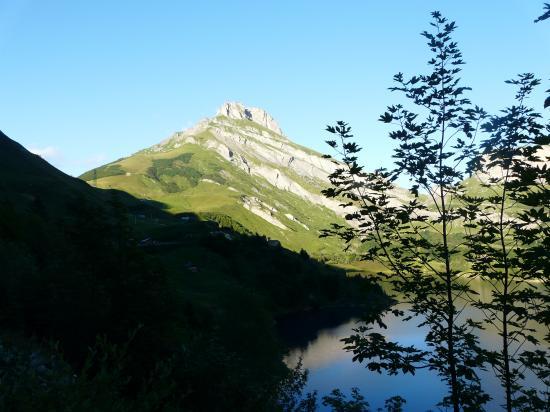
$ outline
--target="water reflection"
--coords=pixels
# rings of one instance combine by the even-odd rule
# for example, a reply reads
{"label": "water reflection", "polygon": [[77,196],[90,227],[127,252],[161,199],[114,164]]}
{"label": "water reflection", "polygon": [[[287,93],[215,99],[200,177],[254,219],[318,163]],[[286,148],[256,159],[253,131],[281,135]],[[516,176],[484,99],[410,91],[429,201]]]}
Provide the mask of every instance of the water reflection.
{"label": "water reflection", "polygon": [[[310,371],[306,392],[317,390],[320,396],[328,394],[332,389],[337,387],[346,392],[353,387],[359,387],[373,408],[383,407],[385,399],[395,395],[399,395],[407,399],[407,410],[427,410],[434,407],[441,398],[446,388],[435,374],[425,371],[419,371],[415,376],[407,375],[389,376],[368,371],[364,366],[352,361],[352,354],[343,350],[342,338],[351,335],[358,322],[358,318],[350,318],[339,326],[319,329],[314,337],[307,345],[299,347],[293,347],[285,358],[285,362],[290,366],[295,366],[301,357],[304,367]],[[384,332],[391,339],[397,340],[404,344],[415,345],[419,347],[425,347],[424,341],[425,329],[416,327],[414,322],[405,323],[390,314],[384,318],[389,328]]]}
{"label": "water reflection", "polygon": [[[415,376],[409,375],[388,376],[367,370],[364,365],[352,361],[352,354],[343,350],[341,339],[352,334],[359,318],[359,313],[320,311],[308,313],[284,320],[281,324],[281,331],[291,349],[284,361],[291,367],[296,365],[301,357],[304,367],[310,371],[306,392],[317,390],[321,398],[335,388],[348,392],[351,387],[359,387],[362,393],[367,399],[374,410],[384,405],[384,400],[392,396],[399,395],[407,400],[405,411],[418,411],[437,410],[437,403],[445,396],[447,389],[435,372],[420,369]],[[420,328],[421,319],[416,319],[406,322],[390,313],[383,318],[389,329],[383,330],[374,326],[374,330],[382,333],[390,339],[405,345],[414,345],[419,348],[426,348],[424,341],[426,327]],[[494,398],[487,406],[487,410],[499,410],[503,394],[499,383],[492,371],[479,371],[484,390]],[[495,329],[488,329],[479,337],[485,348],[499,349],[501,337]],[[461,316],[480,318],[475,308],[467,306]],[[530,386],[538,386],[535,376],[527,374],[526,384]],[[480,295],[488,298],[488,289],[479,284],[477,288]],[[405,305],[400,305],[400,309],[406,310]]]}

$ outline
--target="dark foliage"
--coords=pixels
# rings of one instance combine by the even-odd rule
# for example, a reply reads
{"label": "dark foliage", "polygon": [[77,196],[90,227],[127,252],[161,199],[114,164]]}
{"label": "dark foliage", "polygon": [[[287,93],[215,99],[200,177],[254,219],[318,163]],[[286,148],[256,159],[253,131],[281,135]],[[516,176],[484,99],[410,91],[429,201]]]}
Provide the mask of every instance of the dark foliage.
{"label": "dark foliage", "polygon": [[546,3],[545,2],[544,7],[545,12],[540,16],[536,19],[533,21],[536,23],[550,18],[550,3]]}
{"label": "dark foliage", "polygon": [[[425,339],[430,350],[426,351],[388,341],[383,335],[371,332],[368,325],[357,327],[356,334],[344,340],[348,350],[353,351],[355,360],[366,361],[370,370],[414,374],[417,368],[428,368],[436,371],[449,386],[449,395],[441,402],[456,410],[477,410],[490,398],[481,391],[475,368],[483,365],[485,357],[472,330],[473,320],[460,318],[460,297],[470,291],[455,263],[458,250],[450,243],[452,230],[460,217],[455,200],[462,190],[464,168],[458,167],[468,159],[474,148],[474,139],[485,112],[472,105],[464,95],[469,88],[461,85],[458,75],[464,62],[456,43],[450,37],[457,26],[434,11],[432,24],[433,32],[422,33],[433,56],[428,62],[431,72],[406,79],[401,72],[393,77],[397,85],[390,90],[401,92],[416,108],[417,113],[400,104],[389,107],[379,120],[397,127],[389,136],[398,143],[394,153],[397,169],[390,171],[380,169],[368,174],[358,162],[359,146],[351,141],[351,129],[344,121],[326,129],[339,139],[326,142],[340,153],[340,166],[330,177],[333,187],[324,191],[325,196],[344,199],[343,205],[355,205],[358,210],[349,214],[346,218],[357,223],[357,229],[334,225],[325,235],[338,235],[347,242],[357,239],[369,246],[363,259],[377,261],[387,269],[379,276],[388,280],[415,316],[423,316],[429,329]],[[410,179],[412,200],[404,204],[396,199],[393,182],[399,176]],[[420,201],[420,192],[428,193],[429,202]],[[381,317],[369,319],[383,325]],[[433,232],[437,236],[426,236],[426,232]]]}
{"label": "dark foliage", "polygon": [[[516,104],[483,123],[487,117],[483,110],[472,106],[463,95],[468,88],[461,86],[457,76],[464,61],[450,35],[456,27],[434,12],[434,33],[422,32],[434,57],[427,63],[434,68],[432,73],[405,79],[401,73],[393,78],[399,84],[391,89],[403,93],[416,107],[416,113],[401,104],[389,107],[379,120],[397,127],[389,136],[398,143],[394,156],[398,168],[391,171],[380,169],[368,174],[358,162],[359,146],[352,141],[351,128],[343,121],[326,129],[338,138],[326,142],[340,154],[337,170],[330,176],[332,187],[324,191],[326,196],[343,200],[341,205],[357,207],[346,219],[358,222],[358,229],[334,225],[324,235],[338,235],[348,243],[357,239],[370,246],[363,258],[381,263],[387,269],[378,276],[389,281],[401,299],[408,304],[413,315],[423,315],[429,330],[426,341],[430,350],[424,351],[387,341],[384,335],[370,332],[369,323],[377,322],[384,327],[380,317],[374,316],[344,341],[356,360],[367,362],[367,367],[375,372],[414,373],[417,368],[428,367],[438,372],[449,385],[450,395],[442,402],[456,410],[480,410],[489,398],[482,393],[476,370],[490,363],[506,393],[504,404],[507,410],[548,410],[548,391],[524,387],[522,380],[527,372],[536,375],[544,388],[549,386],[548,333],[542,339],[540,331],[548,328],[549,271],[548,217],[549,193],[548,154],[550,125],[524,103],[534,87],[541,83],[530,73],[507,82],[517,86]],[[495,327],[502,338],[501,348],[481,349],[475,332],[486,327]],[[403,203],[391,182],[404,175],[410,179],[412,200]],[[491,298],[480,297],[469,286],[473,279],[482,279],[491,285]],[[470,195],[464,183],[465,173],[476,174],[484,193]],[[461,315],[467,304],[473,304],[485,316],[470,320]],[[488,135],[479,145],[475,140],[481,130]],[[461,264],[462,256],[466,257],[468,265]]]}
{"label": "dark foliage", "polygon": [[[347,280],[344,272],[280,247],[270,247],[264,238],[219,227],[227,220],[203,222],[198,216],[187,215],[186,221],[163,212],[162,205],[139,200],[120,192],[94,189],[82,182],[64,175],[5,136],[0,135],[0,263],[0,323],[3,333],[0,337],[0,407],[4,410],[194,410],[198,411],[237,410],[247,411],[276,410],[281,381],[289,372],[281,360],[284,348],[276,334],[274,317],[284,312],[318,306],[344,299],[365,301],[365,296],[372,296],[384,304],[380,289],[361,279]],[[192,273],[182,257],[189,254],[206,268],[210,263],[212,268]],[[138,242],[140,231],[155,239],[149,245]],[[183,165],[190,157],[180,159]]]}
{"label": "dark foliage", "polygon": [[549,212],[550,198],[548,166],[550,159],[544,153],[544,147],[550,144],[549,129],[542,124],[542,116],[526,105],[526,101],[534,88],[541,83],[532,74],[521,74],[516,79],[506,82],[517,87],[516,104],[491,117],[483,127],[487,135],[480,145],[481,151],[475,173],[486,195],[463,197],[464,205],[466,257],[470,264],[472,276],[481,278],[492,286],[490,299],[473,298],[473,304],[485,314],[484,322],[496,329],[502,338],[502,347],[491,351],[490,362],[505,391],[507,410],[547,410],[549,392],[524,387],[522,381],[526,373],[534,372],[541,380],[544,386],[548,388],[549,354],[537,337],[537,332],[548,327],[548,288],[550,263],[549,234]]}

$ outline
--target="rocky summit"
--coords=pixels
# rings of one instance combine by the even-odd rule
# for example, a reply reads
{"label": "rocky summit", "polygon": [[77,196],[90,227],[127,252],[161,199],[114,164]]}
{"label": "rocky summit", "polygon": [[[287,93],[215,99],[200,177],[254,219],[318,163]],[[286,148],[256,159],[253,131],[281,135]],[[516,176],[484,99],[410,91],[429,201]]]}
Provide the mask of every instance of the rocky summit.
{"label": "rocky summit", "polygon": [[232,119],[246,119],[261,125],[279,135],[284,135],[278,124],[272,116],[264,110],[260,108],[250,107],[251,108],[246,107],[240,103],[232,102],[227,102],[217,111],[216,115],[221,116],[225,116]]}
{"label": "rocky summit", "polygon": [[320,191],[329,185],[328,176],[335,168],[334,163],[311,149],[298,145],[284,135],[276,120],[265,110],[233,102],[223,104],[212,118],[203,119],[191,128],[176,133],[160,143],[132,155],[83,174],[81,178],[98,187],[122,189],[137,197],[162,203],[172,213],[194,213],[206,219],[213,219],[251,233],[258,233],[280,241],[286,247],[297,250],[303,248],[316,255],[335,254],[341,247],[335,239],[318,239],[319,231],[334,222],[344,224],[344,212],[338,202],[324,198]]}

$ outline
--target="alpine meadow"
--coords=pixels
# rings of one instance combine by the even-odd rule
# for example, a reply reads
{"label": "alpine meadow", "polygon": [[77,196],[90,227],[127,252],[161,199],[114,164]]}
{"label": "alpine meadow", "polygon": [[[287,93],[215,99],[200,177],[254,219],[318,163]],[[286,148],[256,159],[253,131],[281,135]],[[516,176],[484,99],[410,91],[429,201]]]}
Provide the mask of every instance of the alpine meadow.
{"label": "alpine meadow", "polygon": [[0,69],[0,127],[0,411],[218,411],[253,412],[550,411],[550,4],[538,2],[358,2],[203,2],[47,2],[8,0],[0,6],[0,48],[5,62]]}

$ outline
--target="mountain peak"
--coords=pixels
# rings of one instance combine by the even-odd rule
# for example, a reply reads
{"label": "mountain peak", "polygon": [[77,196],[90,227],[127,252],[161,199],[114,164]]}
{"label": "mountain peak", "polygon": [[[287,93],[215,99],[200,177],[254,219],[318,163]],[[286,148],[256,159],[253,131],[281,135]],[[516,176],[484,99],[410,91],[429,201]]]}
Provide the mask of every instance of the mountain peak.
{"label": "mountain peak", "polygon": [[261,108],[251,107],[247,107],[238,102],[226,102],[217,111],[216,115],[222,115],[234,119],[240,119],[252,121],[280,135],[284,135],[278,124],[271,115]]}

